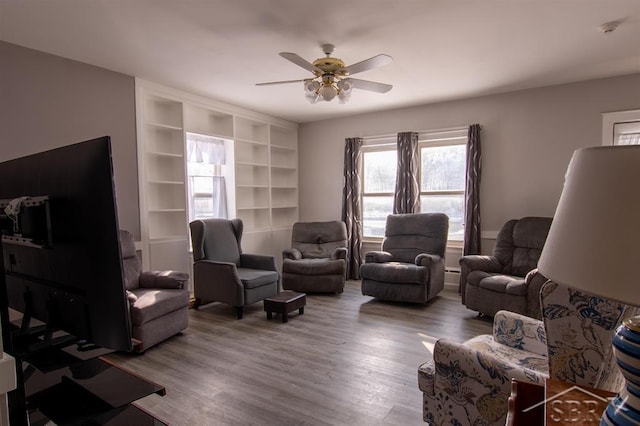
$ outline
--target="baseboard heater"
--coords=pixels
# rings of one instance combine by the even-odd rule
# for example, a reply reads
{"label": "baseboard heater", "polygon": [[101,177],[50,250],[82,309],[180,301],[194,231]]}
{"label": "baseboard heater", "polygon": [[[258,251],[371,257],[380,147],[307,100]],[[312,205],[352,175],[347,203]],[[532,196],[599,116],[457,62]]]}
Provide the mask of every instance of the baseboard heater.
{"label": "baseboard heater", "polygon": [[445,284],[449,285],[453,285],[457,288],[458,288],[460,280],[460,268],[454,267],[446,267],[445,270]]}

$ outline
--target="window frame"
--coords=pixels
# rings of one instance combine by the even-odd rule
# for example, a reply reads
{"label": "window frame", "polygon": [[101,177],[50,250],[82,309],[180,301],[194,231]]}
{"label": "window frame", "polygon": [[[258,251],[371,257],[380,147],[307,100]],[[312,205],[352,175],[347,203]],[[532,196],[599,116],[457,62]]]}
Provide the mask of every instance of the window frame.
{"label": "window frame", "polygon": [[366,153],[377,152],[392,152],[396,157],[396,164],[397,162],[397,141],[392,137],[384,137],[376,140],[376,142],[363,145],[361,152],[362,157],[361,166],[359,172],[361,177],[360,188],[360,216],[362,217],[363,227],[362,242],[381,242],[383,237],[369,236],[364,236],[364,196],[375,197],[380,197],[395,196],[395,191],[378,193],[369,193],[365,192],[365,160],[364,158]]}
{"label": "window frame", "polygon": [[[453,191],[454,190],[438,191],[422,191],[422,148],[461,145],[466,145],[468,141],[468,127],[451,130],[420,132],[418,134],[418,144],[419,160],[418,181],[420,184],[420,197],[427,195],[465,195],[465,189]],[[364,154],[370,152],[391,151],[395,153],[397,161],[397,135],[383,137],[372,138],[370,143],[365,143],[361,149],[362,159],[361,165],[359,173],[362,177],[360,185],[360,213],[363,223],[363,228],[362,241],[365,243],[380,243],[384,237],[368,236],[364,235],[364,196],[395,196],[395,192],[385,193],[365,193],[365,181],[364,177],[365,169]],[[463,240],[447,240],[447,247],[463,247]]]}
{"label": "window frame", "polygon": [[640,122],[640,110],[629,110],[625,111],[602,113],[602,145],[616,145],[616,137],[615,128],[616,124],[620,124],[636,122]]}
{"label": "window frame", "polygon": [[[465,191],[464,187],[460,190],[422,191],[422,148],[434,148],[446,146],[466,146],[468,139],[466,128],[463,135],[461,130],[459,135],[455,136],[452,135],[439,137],[437,132],[420,134],[418,139],[419,163],[418,181],[420,184],[420,197],[431,195],[462,195],[464,201]],[[447,246],[452,247],[463,247],[463,239],[453,239],[447,238]],[[464,234],[464,206],[463,209],[463,221],[462,225]],[[466,151],[465,153],[465,165],[466,163]]]}

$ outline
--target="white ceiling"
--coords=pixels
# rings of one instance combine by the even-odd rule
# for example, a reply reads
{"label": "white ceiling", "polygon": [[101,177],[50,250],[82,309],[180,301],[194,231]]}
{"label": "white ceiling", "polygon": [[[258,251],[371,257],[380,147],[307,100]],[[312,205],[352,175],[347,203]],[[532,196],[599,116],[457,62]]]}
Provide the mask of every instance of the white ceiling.
{"label": "white ceiling", "polygon": [[[12,43],[121,72],[297,122],[305,122],[353,114],[581,80],[640,72],[640,0],[485,0],[481,1],[435,0],[209,0],[0,0],[0,39]],[[278,51],[294,52],[310,61],[323,56],[319,45],[332,42],[336,47],[333,55],[351,64],[383,52],[393,57],[392,64],[360,74],[355,77],[392,84],[394,89],[385,94],[355,90],[348,104],[322,102],[313,105],[306,102],[301,84],[256,87],[254,83],[305,78],[312,74],[278,56]],[[596,27],[613,19],[623,21],[615,32],[602,35]]]}

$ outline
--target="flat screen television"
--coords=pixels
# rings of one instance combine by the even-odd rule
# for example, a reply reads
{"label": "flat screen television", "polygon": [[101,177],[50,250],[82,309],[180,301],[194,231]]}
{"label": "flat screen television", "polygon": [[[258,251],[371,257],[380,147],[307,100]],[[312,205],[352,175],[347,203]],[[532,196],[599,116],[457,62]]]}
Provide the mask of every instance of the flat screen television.
{"label": "flat screen television", "polygon": [[[112,162],[110,138],[106,136],[95,139],[0,163],[0,230],[2,234],[0,279],[5,351],[13,350],[18,357],[27,359],[30,353],[58,341],[60,334],[69,341],[80,342],[84,345],[126,351],[132,348],[129,312],[124,283]],[[22,314],[22,322],[10,330],[10,336],[5,336],[8,307]],[[23,345],[21,338],[29,335],[28,345]]]}

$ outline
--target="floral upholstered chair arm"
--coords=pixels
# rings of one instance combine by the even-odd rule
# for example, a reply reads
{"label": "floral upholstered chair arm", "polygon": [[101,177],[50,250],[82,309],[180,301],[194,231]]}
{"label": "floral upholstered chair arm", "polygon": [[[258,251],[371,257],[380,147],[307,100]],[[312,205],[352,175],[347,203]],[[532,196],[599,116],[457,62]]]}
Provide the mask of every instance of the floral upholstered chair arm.
{"label": "floral upholstered chair arm", "polygon": [[[509,395],[511,387],[512,378],[532,382],[540,382],[544,380],[539,370],[543,369],[542,362],[539,357],[509,357],[505,352],[509,348],[503,348],[490,341],[490,336],[483,336],[486,340],[478,339],[470,345],[468,341],[464,344],[441,339],[437,341],[434,347],[435,383],[436,388],[452,390],[456,398],[463,400],[485,394],[491,389]],[[516,349],[509,349],[516,354],[524,353]]]}
{"label": "floral upholstered chair arm", "polygon": [[502,310],[495,313],[493,325],[493,337],[496,342],[514,348],[524,350],[538,354],[538,355],[547,356],[547,342],[545,329],[542,321],[509,311]]}

